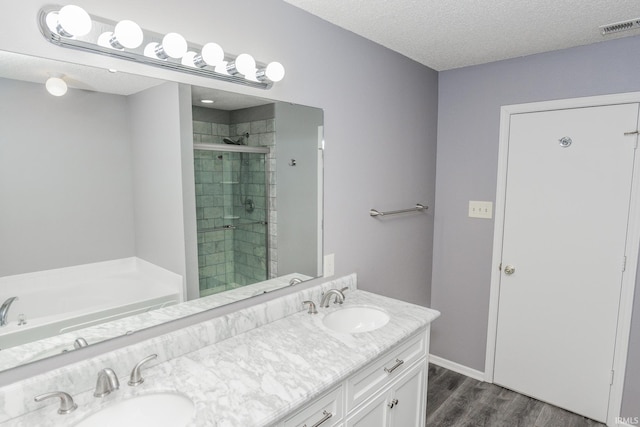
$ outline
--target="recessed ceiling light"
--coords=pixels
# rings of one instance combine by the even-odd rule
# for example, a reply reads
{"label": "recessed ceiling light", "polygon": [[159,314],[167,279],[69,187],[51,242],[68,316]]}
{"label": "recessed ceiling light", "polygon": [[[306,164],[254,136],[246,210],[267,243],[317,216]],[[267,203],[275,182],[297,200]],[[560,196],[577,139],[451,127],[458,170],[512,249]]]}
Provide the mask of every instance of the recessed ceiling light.
{"label": "recessed ceiling light", "polygon": [[207,104],[211,104],[214,103],[214,100],[208,99],[205,99],[201,100],[201,103]]}
{"label": "recessed ceiling light", "polygon": [[113,73],[117,73],[118,71],[118,70],[111,68],[107,70],[109,71],[107,72]]}

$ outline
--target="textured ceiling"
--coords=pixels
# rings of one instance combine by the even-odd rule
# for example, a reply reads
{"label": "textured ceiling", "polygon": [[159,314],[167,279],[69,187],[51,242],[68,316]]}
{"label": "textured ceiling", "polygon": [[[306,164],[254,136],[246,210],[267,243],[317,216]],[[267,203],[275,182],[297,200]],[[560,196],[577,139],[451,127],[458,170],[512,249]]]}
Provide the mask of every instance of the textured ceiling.
{"label": "textured ceiling", "polygon": [[603,37],[600,33],[598,26],[640,17],[640,0],[284,0],[291,4],[439,71],[462,67],[593,43],[620,37],[639,35],[640,30],[633,30]]}

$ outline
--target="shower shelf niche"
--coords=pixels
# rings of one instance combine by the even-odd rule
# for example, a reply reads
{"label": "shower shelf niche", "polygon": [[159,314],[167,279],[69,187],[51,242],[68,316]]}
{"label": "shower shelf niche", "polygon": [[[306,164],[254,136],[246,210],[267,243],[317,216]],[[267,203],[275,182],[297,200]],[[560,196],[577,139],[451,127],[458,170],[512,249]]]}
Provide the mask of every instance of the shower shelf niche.
{"label": "shower shelf niche", "polygon": [[222,181],[221,184],[229,184],[233,185],[235,184],[239,184],[239,182],[237,181]]}
{"label": "shower shelf niche", "polygon": [[225,215],[224,217],[223,215],[223,219],[240,219],[240,216]]}

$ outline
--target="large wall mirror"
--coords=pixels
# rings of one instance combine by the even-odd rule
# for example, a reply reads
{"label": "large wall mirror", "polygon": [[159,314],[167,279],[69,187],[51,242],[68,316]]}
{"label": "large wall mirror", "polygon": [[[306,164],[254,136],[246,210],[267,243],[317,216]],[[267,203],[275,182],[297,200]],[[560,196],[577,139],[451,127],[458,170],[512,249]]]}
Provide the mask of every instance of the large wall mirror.
{"label": "large wall mirror", "polygon": [[[308,280],[322,275],[322,143],[323,113],[319,109],[122,73],[0,51],[0,132],[0,201],[0,371],[68,352],[91,344]],[[45,91],[45,81],[52,76],[61,76],[68,86],[66,94],[56,97]]]}

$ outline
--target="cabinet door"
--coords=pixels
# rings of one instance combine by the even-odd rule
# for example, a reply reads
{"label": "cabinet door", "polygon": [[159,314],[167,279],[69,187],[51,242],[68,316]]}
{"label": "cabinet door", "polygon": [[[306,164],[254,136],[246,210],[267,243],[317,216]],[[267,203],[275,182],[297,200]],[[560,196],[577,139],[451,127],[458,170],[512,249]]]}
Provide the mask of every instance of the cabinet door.
{"label": "cabinet door", "polygon": [[426,424],[426,401],[425,397],[427,368],[426,363],[422,363],[414,368],[393,387],[389,401],[391,407],[388,408],[389,416],[389,426],[394,427],[424,427]]}
{"label": "cabinet door", "polygon": [[346,423],[345,427],[385,427],[389,424],[387,422],[389,406],[388,405],[389,393],[384,393],[379,396],[350,415]]}

